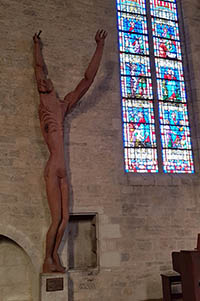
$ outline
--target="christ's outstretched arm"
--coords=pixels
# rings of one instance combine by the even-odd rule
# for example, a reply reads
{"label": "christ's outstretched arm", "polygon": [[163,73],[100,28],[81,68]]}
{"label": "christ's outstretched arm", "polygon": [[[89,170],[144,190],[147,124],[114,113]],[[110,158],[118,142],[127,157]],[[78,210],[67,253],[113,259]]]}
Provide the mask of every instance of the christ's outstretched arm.
{"label": "christ's outstretched arm", "polygon": [[66,95],[64,99],[65,103],[68,104],[68,109],[70,110],[82,97],[87,91],[93,82],[99,68],[103,52],[104,46],[104,42],[107,36],[107,32],[103,30],[98,30],[95,37],[95,40],[97,44],[95,52],[93,56],[85,73],[84,77],[77,86],[74,91],[71,92]]}
{"label": "christ's outstretched arm", "polygon": [[42,51],[42,45],[41,40],[39,36],[39,34],[35,33],[34,37],[33,35],[34,44],[34,48],[35,64],[35,73],[38,89],[39,93],[50,93],[53,89],[53,85],[50,79],[47,78],[47,71],[45,63],[43,58]]}

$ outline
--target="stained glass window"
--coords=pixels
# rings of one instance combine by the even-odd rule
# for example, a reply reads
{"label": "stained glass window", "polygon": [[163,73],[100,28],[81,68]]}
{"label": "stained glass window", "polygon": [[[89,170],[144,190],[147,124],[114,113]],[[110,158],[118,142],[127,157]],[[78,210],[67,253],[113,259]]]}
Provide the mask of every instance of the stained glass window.
{"label": "stained glass window", "polygon": [[119,30],[126,32],[133,33],[143,34],[147,34],[147,21],[145,17],[143,16],[118,11],[118,22]]}
{"label": "stained glass window", "polygon": [[133,0],[125,1],[117,0],[119,37],[120,63],[121,85],[122,99],[123,121],[125,164],[126,171],[139,172],[157,172],[158,170],[155,127],[155,122],[153,106],[153,95],[149,53],[149,44],[147,32],[146,5],[145,0]]}
{"label": "stained glass window", "polygon": [[148,41],[147,37],[143,35],[126,33],[124,32],[120,32],[119,35],[120,51],[124,52],[128,52],[134,54],[149,54]]}
{"label": "stained glass window", "polygon": [[170,20],[161,19],[157,18],[152,18],[152,29],[153,35],[157,37],[169,39],[174,40],[179,40],[179,32],[178,25],[177,23]]}
{"label": "stained glass window", "polygon": [[[188,116],[187,101],[180,41],[176,0],[117,0],[118,29],[119,33],[119,47],[122,105],[125,167],[126,172],[155,172],[162,171],[168,173],[193,173],[194,169],[190,129]],[[161,154],[156,151],[159,143],[162,152]],[[155,123],[155,118],[160,121]],[[155,74],[151,73],[155,70]]]}
{"label": "stained glass window", "polygon": [[145,0],[118,0],[117,3],[117,7],[118,11],[129,12],[129,13],[142,14],[146,15],[145,4]]}
{"label": "stained glass window", "polygon": [[155,56],[163,58],[176,59],[181,60],[181,51],[180,42],[166,39],[162,38],[163,39],[155,37],[153,39],[154,42]]}
{"label": "stained glass window", "polygon": [[[158,0],[150,0],[151,14],[156,17],[163,18],[168,20],[172,20],[177,21],[177,15],[176,4],[171,2]],[[173,2],[175,2],[174,0]]]}

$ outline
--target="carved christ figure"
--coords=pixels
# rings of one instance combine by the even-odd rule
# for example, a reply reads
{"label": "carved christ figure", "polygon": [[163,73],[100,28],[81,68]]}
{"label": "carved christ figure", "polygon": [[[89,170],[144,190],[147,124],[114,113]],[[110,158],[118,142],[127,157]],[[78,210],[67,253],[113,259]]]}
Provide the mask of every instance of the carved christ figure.
{"label": "carved christ figure", "polygon": [[35,68],[35,73],[39,95],[40,95],[39,116],[42,133],[49,150],[50,156],[45,168],[44,175],[47,195],[52,221],[46,236],[46,252],[43,267],[43,273],[60,272],[65,272],[66,268],[62,266],[58,253],[58,249],[62,239],[69,217],[69,202],[68,181],[66,171],[64,155],[64,139],[63,124],[66,114],[68,114],[90,87],[95,77],[99,67],[103,52],[104,44],[107,34],[107,32],[103,30],[98,30],[95,37],[96,45],[97,43],[96,49],[83,78],[75,89],[64,97],[64,100],[60,100],[56,93],[52,82],[47,76],[46,68],[42,54],[42,44],[39,35],[41,35],[36,33],[33,38],[34,42]]}

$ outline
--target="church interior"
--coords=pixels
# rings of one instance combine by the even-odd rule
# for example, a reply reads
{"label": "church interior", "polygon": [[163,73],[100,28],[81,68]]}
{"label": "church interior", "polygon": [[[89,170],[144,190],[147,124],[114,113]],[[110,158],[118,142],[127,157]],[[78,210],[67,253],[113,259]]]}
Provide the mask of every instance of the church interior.
{"label": "church interior", "polygon": [[[164,299],[164,280],[172,279],[169,273],[190,273],[200,276],[200,241],[198,237],[200,230],[200,88],[200,4],[199,0],[48,0],[44,2],[40,0],[0,0],[0,7],[0,82],[0,296],[0,301],[101,301],[169,301],[175,299]],[[67,268],[64,282],[55,281],[56,288],[41,280],[44,275],[42,269],[45,253],[45,241],[51,218],[45,186],[44,170],[49,157],[49,152],[41,133],[38,111],[40,101],[34,70],[34,45],[33,36],[41,30],[43,54],[48,70],[48,76],[52,81],[58,96],[62,101],[67,93],[74,90],[83,77],[96,47],[95,36],[98,29],[104,29],[108,33],[100,66],[92,86],[73,109],[65,116],[63,133],[65,165],[69,187],[69,220],[59,248],[60,259]],[[200,301],[197,297],[182,298],[188,280],[182,274],[182,289],[180,276],[170,295],[178,295],[183,301]],[[198,266],[192,267],[193,258],[183,259],[177,269],[171,254],[182,250],[191,250],[190,256],[194,256]],[[52,280],[61,279],[58,273],[51,273]],[[197,288],[190,288],[191,297]]]}

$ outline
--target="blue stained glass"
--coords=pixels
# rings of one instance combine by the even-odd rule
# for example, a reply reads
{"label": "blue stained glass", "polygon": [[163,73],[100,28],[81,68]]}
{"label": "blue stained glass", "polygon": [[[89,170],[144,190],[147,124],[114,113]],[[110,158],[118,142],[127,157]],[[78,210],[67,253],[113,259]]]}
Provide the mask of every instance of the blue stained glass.
{"label": "blue stained glass", "polygon": [[144,14],[146,13],[145,8],[145,0],[117,0],[117,8],[118,10],[127,12],[131,13],[140,14]]}
{"label": "blue stained glass", "polygon": [[156,68],[156,72],[157,78],[159,78],[171,81],[171,82],[177,80],[182,81],[184,80],[182,63],[180,62],[169,60],[159,59],[155,59]]}
{"label": "blue stained glass", "polygon": [[154,42],[154,50],[155,56],[161,57],[164,58],[176,59],[181,60],[182,58],[181,53],[181,49],[180,42],[175,41],[173,40],[161,39],[157,38],[153,38]]}
{"label": "blue stained glass", "polygon": [[185,104],[176,104],[164,103],[160,103],[159,106],[160,119],[160,123],[163,124],[167,125],[167,124],[179,126],[189,126],[189,123],[187,109],[187,105]]}
{"label": "blue stained glass", "polygon": [[121,74],[131,76],[150,76],[150,64],[149,59],[148,57],[132,55],[123,53],[121,53],[120,56],[120,66]]}
{"label": "blue stained glass", "polygon": [[[125,170],[128,172],[158,172],[154,113],[153,106],[153,93],[150,66],[147,24],[145,4],[146,0],[117,0],[118,18],[120,61],[122,103],[124,140]],[[158,92],[159,108],[159,114],[161,137],[163,164],[163,168],[164,172],[175,173],[190,173],[194,172],[194,168],[192,156],[189,124],[186,100],[186,94],[184,80],[179,32],[177,20],[176,0],[150,0],[150,12],[152,16],[152,28]]]}
{"label": "blue stained glass", "polygon": [[158,79],[157,81],[158,87],[158,96],[159,100],[174,102],[186,102],[186,94],[184,82],[181,82],[173,80],[162,80]]}
{"label": "blue stained glass", "polygon": [[124,126],[124,143],[125,147],[151,147],[156,146],[155,126],[151,124],[137,123],[125,123]]}
{"label": "blue stained glass", "polygon": [[175,22],[169,20],[165,20],[156,18],[152,18],[152,29],[153,35],[162,38],[171,39],[175,40],[179,40],[180,39],[179,34],[178,24]]}
{"label": "blue stained glass", "polygon": [[[182,60],[180,43],[179,40],[179,33],[178,24],[169,20],[164,20],[156,18],[152,18],[152,23],[154,47],[154,55],[163,58],[161,59],[155,58],[157,83],[158,89],[158,99],[166,102],[167,103],[159,102],[159,113],[162,149],[163,161],[163,171],[169,173],[190,173],[194,172],[194,168],[192,156],[190,131],[188,117],[186,101],[186,95],[182,62],[167,59]],[[168,2],[156,0],[151,0],[151,12],[154,16],[173,20],[177,21],[176,5]]]}
{"label": "blue stained glass", "polygon": [[163,149],[163,168],[165,173],[194,173],[194,167],[192,151],[190,150],[179,150],[167,149]]}
{"label": "blue stained glass", "polygon": [[150,0],[151,14],[156,17],[163,18],[175,21],[177,21],[177,17],[176,4],[160,0]]}
{"label": "blue stained glass", "polygon": [[152,101],[147,101],[128,99],[123,99],[122,106],[123,104],[123,118],[124,122],[133,122],[138,124],[139,125],[142,123],[154,123],[154,117],[153,106]]}
{"label": "blue stained glass", "polygon": [[119,30],[124,31],[126,31],[130,33],[147,34],[147,24],[146,17],[138,15],[135,15],[123,12],[118,12],[118,24]]}
{"label": "blue stained glass", "polygon": [[122,32],[119,32],[119,41],[120,51],[125,52],[127,52],[135,54],[149,54],[148,40],[147,36],[135,34],[131,34]]}
{"label": "blue stained glass", "polygon": [[147,99],[153,99],[152,84],[152,82],[150,78],[140,77],[135,77],[121,76],[121,84],[122,96],[128,98]]}
{"label": "blue stained glass", "polygon": [[163,148],[170,148],[187,149],[191,149],[191,147],[190,132],[189,127],[181,126],[183,125],[178,126],[168,125],[161,125],[161,136],[162,144]]}
{"label": "blue stained glass", "polygon": [[150,149],[140,148],[125,148],[124,152],[125,160],[125,170],[128,172],[140,172],[138,173],[158,172],[157,152],[155,148]]}

